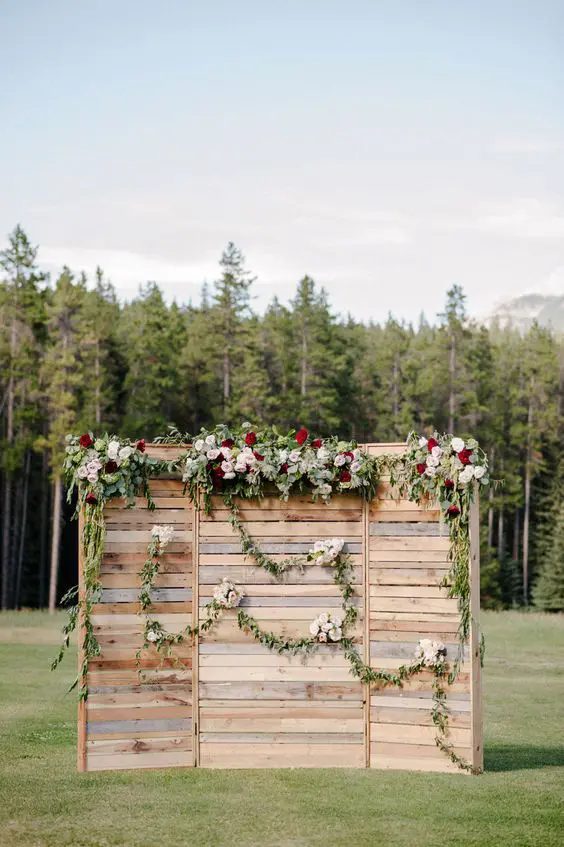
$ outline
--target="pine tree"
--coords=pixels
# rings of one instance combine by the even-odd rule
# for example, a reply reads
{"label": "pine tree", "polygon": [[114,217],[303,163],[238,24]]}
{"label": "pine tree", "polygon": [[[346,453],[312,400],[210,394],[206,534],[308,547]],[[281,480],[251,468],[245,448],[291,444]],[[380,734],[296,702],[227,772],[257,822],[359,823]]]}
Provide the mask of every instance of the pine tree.
{"label": "pine tree", "polygon": [[[3,279],[2,284],[0,330],[0,356],[2,360],[3,386],[1,405],[4,421],[1,455],[3,478],[1,583],[0,588],[2,609],[8,608],[14,600],[14,578],[19,566],[19,536],[26,531],[27,509],[23,516],[15,506],[13,477],[16,470],[23,470],[21,478],[27,492],[30,469],[29,453],[34,439],[33,423],[39,416],[37,405],[37,370],[42,338],[44,297],[40,287],[44,279],[36,265],[37,248],[33,247],[22,227],[18,225],[9,236],[7,248],[0,253],[0,269]],[[24,509],[25,497],[19,497],[20,507]]]}
{"label": "pine tree", "polygon": [[90,376],[84,370],[80,355],[84,336],[84,307],[87,295],[84,279],[75,282],[70,268],[64,268],[57,282],[47,310],[48,326],[48,343],[41,370],[41,379],[47,413],[48,429],[46,437],[40,440],[41,446],[49,452],[51,477],[53,485],[52,504],[52,533],[49,599],[49,611],[54,612],[56,604],[62,516],[62,498],[63,494],[62,467],[64,456],[66,435],[76,430],[80,423],[80,401],[81,389]]}
{"label": "pine tree", "polygon": [[533,595],[535,605],[542,611],[564,612],[564,502],[560,500],[557,508],[555,520],[550,537],[550,542],[540,564],[539,572]]}
{"label": "pine tree", "polygon": [[230,241],[219,260],[222,271],[221,277],[214,283],[213,308],[212,313],[215,319],[216,328],[216,343],[221,359],[223,410],[226,421],[231,418],[230,402],[232,391],[232,376],[240,346],[241,322],[250,315],[250,287],[254,279],[245,267],[245,258],[243,253]]}

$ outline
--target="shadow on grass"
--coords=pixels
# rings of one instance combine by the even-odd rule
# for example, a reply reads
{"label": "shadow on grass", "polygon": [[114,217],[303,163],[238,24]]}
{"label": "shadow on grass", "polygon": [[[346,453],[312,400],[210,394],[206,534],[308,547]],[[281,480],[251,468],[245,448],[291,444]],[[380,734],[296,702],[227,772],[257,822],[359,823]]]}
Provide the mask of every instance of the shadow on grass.
{"label": "shadow on grass", "polygon": [[529,745],[509,744],[488,744],[485,749],[485,772],[500,772],[527,769],[541,769],[549,767],[564,767],[564,747],[538,747]]}

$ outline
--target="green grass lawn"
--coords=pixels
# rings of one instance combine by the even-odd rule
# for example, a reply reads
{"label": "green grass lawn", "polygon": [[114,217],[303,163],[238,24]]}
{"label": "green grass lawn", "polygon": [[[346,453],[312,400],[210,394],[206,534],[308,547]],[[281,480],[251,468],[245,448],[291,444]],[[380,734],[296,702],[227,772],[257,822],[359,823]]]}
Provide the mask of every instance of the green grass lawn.
{"label": "green grass lawn", "polygon": [[0,614],[0,846],[43,847],[129,845],[136,847],[211,847],[217,845],[276,847],[329,847],[345,844],[355,847],[386,845],[545,845],[564,844],[564,618],[512,613],[485,613],[482,620],[487,642],[485,677],[486,723],[486,774],[479,777],[394,772],[331,770],[234,771],[186,770],[77,774],[75,768],[75,696],[64,694],[75,671],[71,657],[56,674],[49,671],[62,618],[38,613]]}

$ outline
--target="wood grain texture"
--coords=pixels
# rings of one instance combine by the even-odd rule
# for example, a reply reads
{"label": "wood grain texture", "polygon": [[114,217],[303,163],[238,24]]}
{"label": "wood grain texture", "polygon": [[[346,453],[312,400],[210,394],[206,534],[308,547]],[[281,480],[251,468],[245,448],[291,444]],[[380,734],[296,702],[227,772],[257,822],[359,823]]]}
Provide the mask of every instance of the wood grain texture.
{"label": "wood grain texture", "polygon": [[[242,605],[264,629],[289,637],[304,637],[312,619],[322,611],[342,615],[339,587],[334,584],[332,568],[309,564],[278,581],[243,555],[222,497],[214,497],[210,515],[194,509],[175,474],[165,474],[151,481],[157,509],[151,513],[142,497],[128,510],[122,501],[112,501],[106,508],[107,534],[101,570],[103,592],[91,619],[103,653],[89,665],[89,700],[79,713],[78,768],[89,770],[172,767],[378,767],[456,773],[460,771],[435,746],[431,716],[433,675],[426,671],[397,688],[387,685],[361,686],[337,645],[324,645],[307,659],[273,654],[236,626],[236,611],[228,611],[204,639],[188,639],[175,651],[177,659],[164,661],[153,648],[144,652],[138,667],[135,659],[147,615],[156,616],[169,631],[178,632],[197,622],[217,583],[226,578],[245,587]],[[412,660],[417,641],[424,637],[445,641],[449,655],[454,654],[459,617],[457,603],[440,584],[450,569],[448,529],[437,508],[400,499],[385,477],[370,504],[351,494],[337,495],[327,505],[300,494],[283,503],[275,493],[259,501],[241,501],[240,516],[264,552],[278,561],[292,555],[304,556],[320,538],[343,537],[353,564],[354,600],[360,617],[351,632],[365,661],[386,671]],[[477,507],[471,514],[472,637],[458,681],[447,689],[452,744],[481,768],[483,752],[478,628],[479,592]],[[149,611],[140,615],[137,601],[141,571],[154,522],[173,525],[176,534],[162,558]],[[183,452],[182,446],[149,445],[149,455],[171,458]],[[401,453],[405,445],[364,445],[374,455]]]}

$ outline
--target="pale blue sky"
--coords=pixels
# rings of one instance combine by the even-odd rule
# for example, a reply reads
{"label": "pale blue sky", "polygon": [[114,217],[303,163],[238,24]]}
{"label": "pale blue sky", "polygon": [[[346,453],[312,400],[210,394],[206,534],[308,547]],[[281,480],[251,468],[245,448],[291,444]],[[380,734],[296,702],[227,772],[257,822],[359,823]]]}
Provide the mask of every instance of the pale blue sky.
{"label": "pale blue sky", "polygon": [[276,293],[286,300],[304,272],[326,286],[336,309],[367,319],[384,319],[388,311],[413,319],[423,308],[431,318],[441,307],[446,289],[455,281],[466,287],[472,312],[484,315],[496,300],[532,290],[564,292],[564,0],[351,0],[272,3],[175,0],[1,0],[0,5],[0,239],[20,221],[40,248],[40,260],[53,271],[63,263],[90,271],[100,262],[125,298],[145,279],[156,279],[171,298],[196,300],[202,279],[214,279],[220,252],[229,239],[240,245],[257,277],[258,308]]}

